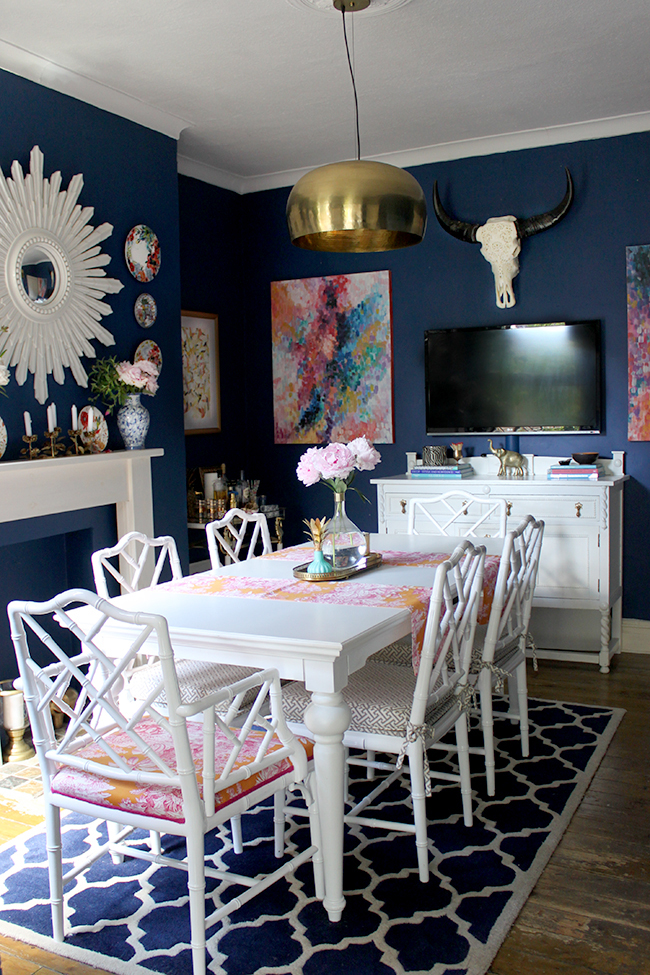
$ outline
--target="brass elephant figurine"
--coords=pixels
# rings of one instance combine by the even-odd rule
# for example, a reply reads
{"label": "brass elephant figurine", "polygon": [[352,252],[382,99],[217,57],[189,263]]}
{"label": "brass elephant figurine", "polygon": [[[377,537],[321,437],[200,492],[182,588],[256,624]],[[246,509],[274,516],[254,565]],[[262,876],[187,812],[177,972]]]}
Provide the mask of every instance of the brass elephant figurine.
{"label": "brass elephant figurine", "polygon": [[509,468],[513,471],[515,476],[524,476],[526,463],[525,457],[517,451],[506,450],[505,448],[494,448],[491,439],[488,439],[491,452],[495,454],[500,460],[500,467],[498,472],[498,476],[507,476]]}

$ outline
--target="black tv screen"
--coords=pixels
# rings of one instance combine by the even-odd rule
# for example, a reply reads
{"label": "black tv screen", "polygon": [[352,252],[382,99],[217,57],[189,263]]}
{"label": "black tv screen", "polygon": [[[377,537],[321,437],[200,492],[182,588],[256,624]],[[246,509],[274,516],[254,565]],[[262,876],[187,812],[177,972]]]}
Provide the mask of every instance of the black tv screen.
{"label": "black tv screen", "polygon": [[443,435],[501,433],[541,434],[587,432],[601,432],[601,390],[600,321],[575,322],[439,329],[425,332],[426,434]]}

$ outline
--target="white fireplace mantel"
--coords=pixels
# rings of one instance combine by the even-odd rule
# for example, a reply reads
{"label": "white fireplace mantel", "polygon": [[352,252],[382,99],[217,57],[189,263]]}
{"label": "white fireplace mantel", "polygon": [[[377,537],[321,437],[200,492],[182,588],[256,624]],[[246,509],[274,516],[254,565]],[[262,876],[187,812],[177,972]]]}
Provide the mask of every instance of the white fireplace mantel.
{"label": "white fireplace mantel", "polygon": [[116,505],[118,538],[130,531],[137,530],[150,536],[154,535],[151,473],[151,459],[165,454],[162,448],[126,451],[118,451],[79,456],[0,462],[0,523],[9,522],[112,504]]}

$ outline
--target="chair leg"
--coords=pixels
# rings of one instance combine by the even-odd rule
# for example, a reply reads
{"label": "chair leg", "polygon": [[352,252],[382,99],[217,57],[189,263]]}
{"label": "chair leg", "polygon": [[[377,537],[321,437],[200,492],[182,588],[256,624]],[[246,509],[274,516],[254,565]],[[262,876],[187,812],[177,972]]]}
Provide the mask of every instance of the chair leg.
{"label": "chair leg", "polygon": [[324,871],[320,823],[315,795],[315,777],[313,771],[309,776],[306,783],[309,806],[309,818],[311,845],[316,846],[317,850],[312,857],[312,865],[314,876],[315,894],[318,900],[323,900],[325,895],[324,882]]}
{"label": "chair leg", "polygon": [[205,855],[204,836],[201,829],[189,832],[186,839],[187,847],[188,881],[190,916],[190,927],[193,971],[193,975],[206,975],[206,940],[205,917]]}
{"label": "chair leg", "polygon": [[408,754],[411,792],[415,830],[415,838],[419,878],[422,883],[427,883],[429,879],[429,862],[426,807],[423,760],[423,745],[421,739],[408,744]]}
{"label": "chair leg", "polygon": [[150,831],[149,838],[149,843],[151,851],[154,855],[161,855],[162,851],[160,834],[154,831]]}
{"label": "chair leg", "polygon": [[241,816],[236,816],[231,818],[230,822],[233,847],[234,854],[241,854],[243,851],[243,845],[241,825]]}
{"label": "chair leg", "polygon": [[59,807],[48,804],[46,811],[46,828],[50,897],[53,936],[54,940],[60,942],[64,941],[63,926],[63,896],[60,815]]}
{"label": "chair leg", "polygon": [[286,790],[282,789],[274,794],[274,814],[273,818],[274,826],[274,853],[276,858],[283,858],[285,849],[285,818],[284,807],[287,799]]}
{"label": "chair leg", "polygon": [[515,680],[514,675],[509,675],[508,680],[508,715],[512,724],[518,724],[520,721],[520,712],[518,694],[517,680]]}
{"label": "chair leg", "polygon": [[485,758],[486,783],[488,796],[495,796],[495,758],[493,724],[492,691],[492,681],[491,674],[487,669],[483,669],[480,674],[479,681],[480,706]]}
{"label": "chair leg", "polygon": [[[375,771],[372,767],[368,766],[366,770],[366,776],[367,780],[371,781],[375,779]],[[375,761],[375,752],[371,750],[367,750],[367,759],[370,763]]]}
{"label": "chair leg", "polygon": [[469,753],[468,731],[466,714],[462,711],[455,725],[461,786],[464,826],[471,827],[473,823],[472,800],[472,792]]}
{"label": "chair leg", "polygon": [[525,658],[517,668],[516,673],[518,702],[519,706],[519,718],[521,737],[522,757],[529,757],[529,729],[528,710],[527,687],[526,662]]}
{"label": "chair leg", "polygon": [[[120,824],[110,821],[106,821],[107,831],[109,843],[115,842],[120,830]],[[123,854],[117,853],[111,850],[110,853],[113,864],[117,865],[123,863],[125,858]]]}

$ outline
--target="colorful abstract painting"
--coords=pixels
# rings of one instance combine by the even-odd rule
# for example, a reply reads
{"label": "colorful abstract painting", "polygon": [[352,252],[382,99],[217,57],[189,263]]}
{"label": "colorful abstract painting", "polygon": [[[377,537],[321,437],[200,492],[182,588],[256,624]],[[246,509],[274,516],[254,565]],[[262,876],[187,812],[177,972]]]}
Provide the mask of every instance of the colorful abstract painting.
{"label": "colorful abstract painting", "polygon": [[628,441],[650,441],[650,245],[640,245],[626,248],[628,336],[628,386],[629,390],[628,427]]}
{"label": "colorful abstract painting", "polygon": [[271,282],[272,317],[272,342],[275,443],[313,443],[346,442],[364,434],[373,443],[393,443],[392,346],[390,271],[362,273]]}

